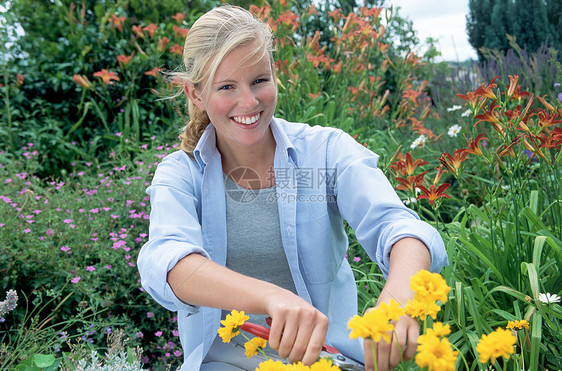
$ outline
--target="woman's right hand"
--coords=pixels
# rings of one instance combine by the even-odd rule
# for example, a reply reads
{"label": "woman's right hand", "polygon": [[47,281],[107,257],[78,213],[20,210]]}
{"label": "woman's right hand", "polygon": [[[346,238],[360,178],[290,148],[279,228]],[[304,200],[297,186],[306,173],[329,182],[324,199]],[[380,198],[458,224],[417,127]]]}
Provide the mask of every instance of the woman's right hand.
{"label": "woman's right hand", "polygon": [[324,345],[328,326],[328,318],[321,312],[305,300],[294,294],[286,290],[281,295],[277,291],[269,301],[268,299],[267,310],[268,315],[272,318],[271,329],[269,337],[269,344],[272,349],[276,350],[282,358],[288,358],[290,362],[296,362],[301,361],[305,365],[309,365],[317,361]]}

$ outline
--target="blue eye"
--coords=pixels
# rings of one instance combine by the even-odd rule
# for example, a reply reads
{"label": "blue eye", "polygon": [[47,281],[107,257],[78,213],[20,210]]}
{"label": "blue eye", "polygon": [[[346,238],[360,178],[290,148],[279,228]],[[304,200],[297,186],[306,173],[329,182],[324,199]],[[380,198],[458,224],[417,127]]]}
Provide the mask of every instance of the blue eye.
{"label": "blue eye", "polygon": [[219,90],[229,90],[233,88],[233,86],[231,85],[225,85],[220,87],[219,86]]}
{"label": "blue eye", "polygon": [[254,82],[254,84],[258,84],[263,82],[267,82],[268,80],[264,78],[259,78],[261,79],[256,79]]}

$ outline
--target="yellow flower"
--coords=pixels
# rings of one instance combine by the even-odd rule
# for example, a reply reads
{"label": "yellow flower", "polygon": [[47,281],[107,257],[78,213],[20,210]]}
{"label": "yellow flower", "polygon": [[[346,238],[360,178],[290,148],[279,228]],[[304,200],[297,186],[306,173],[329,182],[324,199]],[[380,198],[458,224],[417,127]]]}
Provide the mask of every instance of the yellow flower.
{"label": "yellow flower", "polygon": [[529,329],[529,322],[526,320],[516,320],[514,321],[508,321],[507,328],[508,329],[522,329],[524,328]]}
{"label": "yellow flower", "polygon": [[312,365],[310,366],[310,370],[313,371],[338,371],[341,369],[337,366],[332,364],[332,360],[328,358],[321,358],[321,359]]}
{"label": "yellow flower", "polygon": [[439,273],[432,273],[426,270],[421,270],[411,278],[410,285],[415,294],[414,299],[421,301],[435,301],[439,300],[443,303],[447,302],[448,298],[448,294],[451,289]]}
{"label": "yellow flower", "polygon": [[491,359],[493,364],[496,358],[502,357],[509,358],[514,351],[514,346],[516,342],[516,338],[512,333],[512,332],[506,329],[499,328],[488,335],[483,334],[476,348],[479,355],[479,361],[482,363],[486,363]]}
{"label": "yellow flower", "polygon": [[239,334],[239,327],[244,324],[245,321],[249,319],[249,316],[245,315],[243,311],[239,312],[237,310],[233,310],[231,313],[226,316],[225,320],[221,320],[221,324],[225,327],[218,328],[218,335],[222,338],[223,342],[228,343],[230,342],[232,338]]}
{"label": "yellow flower", "polygon": [[440,310],[440,307],[433,301],[420,301],[416,299],[412,300],[408,300],[408,303],[405,308],[407,313],[410,317],[415,318],[417,317],[424,321],[428,315],[435,319],[436,319],[437,314]]}
{"label": "yellow flower", "polygon": [[310,369],[310,367],[303,365],[301,361],[297,363],[285,365],[285,368],[282,370],[291,371],[309,371]]}
{"label": "yellow flower", "polygon": [[258,353],[258,351],[264,348],[267,344],[267,340],[264,339],[260,337],[255,337],[249,341],[245,343],[245,354],[248,359],[254,356]]}
{"label": "yellow flower", "polygon": [[258,367],[255,371],[283,371],[287,369],[285,364],[279,361],[274,361],[270,359],[264,362],[260,363]]}
{"label": "yellow flower", "polygon": [[453,350],[447,338],[443,338],[441,339],[435,336],[425,334],[419,337],[418,340],[419,344],[418,349],[418,353],[415,358],[416,363],[421,367],[427,367],[429,371],[454,371],[458,353]]}
{"label": "yellow flower", "polygon": [[394,321],[398,320],[401,316],[405,315],[406,311],[402,308],[400,303],[395,301],[396,300],[392,299],[388,302],[390,303],[383,302],[379,307],[382,312],[387,316],[389,320]]}
{"label": "yellow flower", "polygon": [[430,328],[426,329],[426,334],[431,335],[438,337],[443,337],[450,334],[451,330],[449,324],[444,324],[440,322],[437,322],[433,323],[433,328]]}
{"label": "yellow flower", "polygon": [[349,338],[353,339],[359,337],[364,339],[369,338],[376,342],[380,341],[381,337],[388,343],[390,343],[390,336],[394,328],[394,326],[389,322],[390,320],[383,310],[379,307],[369,312],[365,313],[363,317],[356,315],[348,322],[348,326],[352,331]]}

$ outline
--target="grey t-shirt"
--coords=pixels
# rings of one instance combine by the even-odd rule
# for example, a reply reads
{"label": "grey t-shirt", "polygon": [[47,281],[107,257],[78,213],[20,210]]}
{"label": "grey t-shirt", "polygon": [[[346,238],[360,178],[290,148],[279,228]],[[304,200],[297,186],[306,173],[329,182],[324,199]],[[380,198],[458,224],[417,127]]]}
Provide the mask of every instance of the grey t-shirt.
{"label": "grey t-shirt", "polygon": [[[236,272],[280,286],[297,294],[288,263],[282,244],[279,215],[275,187],[260,189],[246,189],[238,185],[225,175],[227,238],[227,257],[226,266]],[[258,316],[250,315],[250,322],[265,325],[265,316]]]}

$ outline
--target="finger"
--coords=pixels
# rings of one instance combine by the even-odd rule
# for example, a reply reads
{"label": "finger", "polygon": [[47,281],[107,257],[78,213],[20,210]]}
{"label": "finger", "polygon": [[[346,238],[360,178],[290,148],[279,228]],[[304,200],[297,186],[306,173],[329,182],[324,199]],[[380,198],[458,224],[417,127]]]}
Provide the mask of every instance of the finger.
{"label": "finger", "polygon": [[305,354],[309,345],[309,340],[311,339],[311,335],[314,329],[314,319],[308,320],[304,318],[300,318],[298,328],[294,342],[290,350],[289,359],[290,363],[295,363],[303,360]]}
{"label": "finger", "polygon": [[417,343],[419,336],[420,327],[418,322],[416,321],[413,326],[409,326],[407,334],[407,347],[404,353],[404,360],[410,360],[415,356],[417,348]]}
{"label": "finger", "polygon": [[389,361],[389,366],[393,368],[398,366],[403,359],[402,353],[405,352],[407,345],[406,343],[407,339],[407,333],[408,329],[407,326],[399,321],[396,325],[395,329],[395,333],[393,335],[392,343],[390,348]]}
{"label": "finger", "polygon": [[[374,365],[373,352],[372,341],[367,339],[364,342],[365,363],[365,370],[368,371],[374,371]],[[376,352],[376,348],[374,348],[375,350]]]}
{"label": "finger", "polygon": [[317,361],[319,357],[326,339],[326,335],[328,328],[328,321],[326,317],[322,317],[314,328],[310,337],[306,351],[302,359],[303,365],[310,365]]}
{"label": "finger", "polygon": [[298,330],[298,322],[292,318],[288,318],[285,324],[285,326],[281,335],[279,346],[277,350],[280,357],[285,358],[289,357],[294,345]]}
{"label": "finger", "polygon": [[389,365],[391,345],[385,341],[381,339],[377,344],[377,357],[378,371],[388,371],[390,367]]}
{"label": "finger", "polygon": [[269,340],[269,345],[273,350],[278,350],[281,340],[282,333],[285,326],[285,319],[280,315],[279,315],[272,318],[270,329]]}

